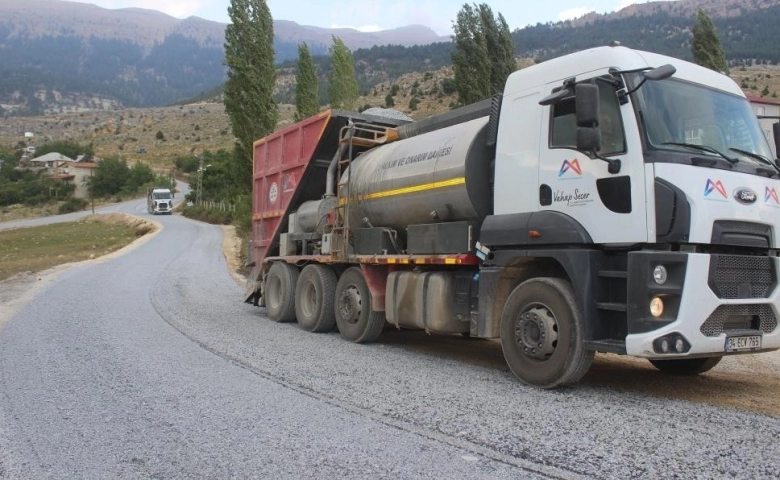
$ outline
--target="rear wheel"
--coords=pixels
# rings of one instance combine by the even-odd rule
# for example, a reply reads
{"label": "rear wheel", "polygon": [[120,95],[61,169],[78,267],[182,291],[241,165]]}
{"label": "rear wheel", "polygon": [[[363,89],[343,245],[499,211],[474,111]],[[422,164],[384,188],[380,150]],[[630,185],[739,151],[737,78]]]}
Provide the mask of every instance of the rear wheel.
{"label": "rear wheel", "polygon": [[501,316],[501,341],[503,353],[510,370],[524,383],[543,388],[550,388],[578,382],[589,368],[595,352],[584,349],[584,330],[580,313],[570,282],[556,278],[539,278],[529,280],[516,287],[508,299]]}
{"label": "rear wheel", "polygon": [[265,280],[264,297],[268,317],[275,322],[287,322],[295,320],[295,288],[299,275],[298,268],[294,266],[280,261],[273,264],[268,273]]}
{"label": "rear wheel", "polygon": [[313,332],[326,332],[332,330],[336,323],[334,309],[334,302],[337,279],[335,272],[329,266],[312,264],[305,267],[301,272],[296,285],[295,312],[299,325],[305,330]]}
{"label": "rear wheel", "polygon": [[697,375],[708,371],[715,367],[721,360],[722,356],[714,357],[665,360],[661,360],[649,359],[650,363],[659,370],[663,372],[678,375]]}
{"label": "rear wheel", "polygon": [[351,267],[342,274],[336,287],[335,300],[335,318],[339,331],[344,338],[356,343],[365,343],[377,340],[384,328],[386,322],[384,312],[377,312],[372,309],[371,294],[360,268]]}

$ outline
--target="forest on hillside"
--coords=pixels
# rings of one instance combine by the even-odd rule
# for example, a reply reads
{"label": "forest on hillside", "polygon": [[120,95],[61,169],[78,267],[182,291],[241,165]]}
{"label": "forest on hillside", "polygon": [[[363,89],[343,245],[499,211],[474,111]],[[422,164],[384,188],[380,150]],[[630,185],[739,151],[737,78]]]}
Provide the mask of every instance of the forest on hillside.
{"label": "forest on hillside", "polygon": [[[35,92],[83,92],[117,99],[126,107],[138,106],[143,107],[167,105],[216,94],[225,78],[224,53],[222,49],[201,47],[195,40],[178,34],[170,35],[146,55],[138,44],[117,39],[81,38],[66,29],[36,38],[10,35],[8,27],[0,26],[0,104],[16,92],[27,100],[27,110],[16,114],[41,115],[46,99],[35,98]],[[513,31],[518,56],[539,61],[587,48],[606,45],[615,40],[626,46],[691,60],[690,30],[695,19],[656,12],[650,15],[613,19],[600,18],[587,25],[575,27],[569,22],[539,24]],[[743,11],[741,16],[713,18],[729,62],[736,66],[755,63],[780,64],[780,6],[757,10]],[[367,93],[380,82],[393,80],[407,73],[436,70],[451,63],[452,43],[444,42],[421,46],[405,47],[398,45],[377,46],[353,51],[360,92]],[[276,40],[275,45],[277,59],[289,59],[279,63],[280,72],[294,74],[296,66],[297,44]],[[322,85],[331,68],[326,45],[309,45]],[[280,100],[289,102],[295,86],[285,85],[280,92]]]}

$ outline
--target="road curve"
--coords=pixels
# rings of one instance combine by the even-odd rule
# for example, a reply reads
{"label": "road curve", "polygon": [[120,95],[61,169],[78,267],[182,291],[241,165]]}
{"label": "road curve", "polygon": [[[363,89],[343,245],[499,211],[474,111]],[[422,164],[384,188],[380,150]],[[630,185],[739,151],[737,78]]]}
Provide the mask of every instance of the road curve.
{"label": "road curve", "polygon": [[698,477],[775,478],[780,467],[780,420],[770,416],[631,393],[586,382],[578,387],[544,392],[518,383],[506,369],[497,343],[453,337],[432,337],[416,332],[387,331],[376,345],[357,345],[344,342],[337,333],[310,334],[292,325],[267,321],[262,310],[240,302],[242,288],[231,279],[221,252],[221,229],[175,216],[155,218],[165,226],[154,238],[123,256],[74,268],[62,275],[15,316],[0,333],[0,477],[122,477],[441,478],[535,478]]}
{"label": "road curve", "polygon": [[[9,229],[31,227],[54,223],[61,223],[75,221],[92,213],[92,208],[86,210],[53,216],[15,220],[10,221],[0,222],[0,231]],[[145,198],[98,206],[94,209],[95,213],[114,213],[118,212],[139,215],[146,215],[146,202]],[[190,188],[188,184],[178,181],[177,184],[177,192],[174,198],[174,207],[183,201],[185,197],[190,191]]]}

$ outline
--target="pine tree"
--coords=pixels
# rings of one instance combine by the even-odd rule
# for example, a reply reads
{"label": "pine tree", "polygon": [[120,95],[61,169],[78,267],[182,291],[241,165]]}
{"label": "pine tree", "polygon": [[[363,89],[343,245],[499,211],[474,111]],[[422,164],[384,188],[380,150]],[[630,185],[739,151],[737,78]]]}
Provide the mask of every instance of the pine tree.
{"label": "pine tree", "polygon": [[497,20],[488,4],[473,5],[465,4],[459,12],[453,25],[455,50],[452,56],[456,87],[461,105],[469,104],[489,97],[502,91],[507,77],[515,68],[515,48],[508,25],[500,13]]}
{"label": "pine tree", "polygon": [[695,62],[700,65],[718,72],[728,74],[729,70],[724,51],[719,37],[713,22],[709,16],[701,9],[699,9],[696,16],[696,21],[692,29],[693,38],[691,46]]}
{"label": "pine tree", "polygon": [[295,119],[298,121],[316,114],[319,110],[318,93],[318,81],[314,62],[306,43],[299,44],[299,58],[297,66],[296,107]]}
{"label": "pine tree", "polygon": [[225,105],[233,131],[237,139],[234,151],[234,176],[237,186],[241,189],[251,189],[252,169],[252,145],[254,141],[267,135],[275,129],[278,118],[278,108],[272,97],[276,79],[276,70],[274,62],[273,35],[273,22],[266,0],[231,0],[228,12],[231,22],[225,29],[225,63],[228,68],[227,80],[224,87]]}
{"label": "pine tree", "polygon": [[358,98],[358,86],[354,68],[354,62],[352,54],[340,38],[333,36],[333,44],[330,49],[331,54],[332,70],[328,79],[328,94],[331,108],[353,110],[356,106]]}

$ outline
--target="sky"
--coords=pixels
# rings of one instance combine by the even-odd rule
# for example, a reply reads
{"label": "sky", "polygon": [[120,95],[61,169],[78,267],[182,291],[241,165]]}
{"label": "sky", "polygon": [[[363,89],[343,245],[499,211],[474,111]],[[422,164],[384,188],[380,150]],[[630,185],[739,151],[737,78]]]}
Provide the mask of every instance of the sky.
{"label": "sky", "polygon": [[[539,23],[554,22],[576,18],[590,12],[609,13],[635,3],[643,3],[647,0],[481,0],[475,1],[453,0],[382,0],[371,1],[360,0],[266,0],[274,20],[290,20],[302,25],[309,25],[328,28],[349,27],[364,31],[377,31],[415,24],[428,26],[441,35],[451,35],[452,23],[461,7],[466,3],[489,3],[495,14],[502,13],[511,30]],[[76,0],[110,9],[133,7],[157,10],[177,18],[195,16],[228,24],[227,8],[231,0]]]}

